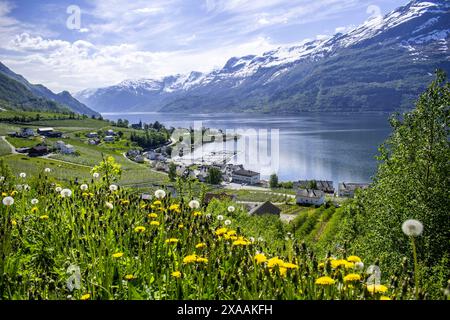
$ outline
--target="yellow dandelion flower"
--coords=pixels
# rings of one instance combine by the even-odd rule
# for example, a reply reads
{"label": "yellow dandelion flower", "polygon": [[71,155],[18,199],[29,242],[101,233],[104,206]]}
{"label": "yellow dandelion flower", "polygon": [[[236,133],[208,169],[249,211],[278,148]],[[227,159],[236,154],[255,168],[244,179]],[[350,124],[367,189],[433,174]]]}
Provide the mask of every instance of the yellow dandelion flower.
{"label": "yellow dandelion flower", "polygon": [[156,206],[157,205],[161,205],[161,201],[157,200],[152,203]]}
{"label": "yellow dandelion flower", "polygon": [[284,262],[283,260],[278,258],[279,257],[275,257],[268,260],[268,267],[271,268],[275,267],[276,266],[283,267]]}
{"label": "yellow dandelion flower", "polygon": [[361,276],[358,274],[351,273],[351,274],[346,275],[343,280],[345,281],[343,282],[352,282],[359,281],[361,280]]}
{"label": "yellow dandelion flower", "polygon": [[386,286],[378,284],[369,284],[371,285],[367,285],[367,290],[371,293],[384,293],[389,289]]}
{"label": "yellow dandelion flower", "polygon": [[89,193],[85,192],[83,192],[82,195],[82,197],[88,197],[89,195]]}
{"label": "yellow dandelion flower", "polygon": [[326,276],[324,276],[317,279],[316,278],[315,284],[320,285],[331,285],[335,283],[335,280],[330,277]]}
{"label": "yellow dandelion flower", "polygon": [[298,269],[299,267],[299,266],[293,263],[286,263],[286,261],[283,265],[284,268],[289,269]]}
{"label": "yellow dandelion flower", "polygon": [[181,211],[180,206],[177,204],[173,204],[169,206],[169,210],[174,211],[178,213],[182,212]]}
{"label": "yellow dandelion flower", "polygon": [[17,225],[17,221],[14,219],[12,219],[11,222],[12,225],[15,226]]}
{"label": "yellow dandelion flower", "polygon": [[80,300],[86,300],[90,299],[90,294],[85,294],[81,296]]}
{"label": "yellow dandelion flower", "polygon": [[362,261],[360,257],[353,255],[351,257],[350,255],[347,259],[347,261],[355,263],[357,262],[361,262]]}
{"label": "yellow dandelion flower", "polygon": [[47,215],[44,215],[40,216],[41,221],[42,220],[46,220],[49,219],[49,216]]}
{"label": "yellow dandelion flower", "polygon": [[345,266],[347,262],[346,260],[340,259],[336,259],[338,260],[333,259],[332,261],[331,259],[331,267],[334,269],[336,269],[340,267],[341,266]]}
{"label": "yellow dandelion flower", "polygon": [[380,300],[392,300],[390,297],[386,296],[382,296],[381,295]]}
{"label": "yellow dandelion flower", "polygon": [[165,242],[170,244],[173,243],[178,243],[179,241],[179,239],[175,238],[168,238],[170,239],[166,239]]}
{"label": "yellow dandelion flower", "polygon": [[181,278],[181,272],[179,271],[175,271],[171,273],[172,277],[177,278]]}
{"label": "yellow dandelion flower", "polygon": [[10,195],[11,196],[15,196],[18,192],[15,190],[11,192]]}
{"label": "yellow dandelion flower", "polygon": [[196,262],[203,263],[207,263],[208,261],[208,259],[203,257],[197,257]]}
{"label": "yellow dandelion flower", "polygon": [[155,213],[151,213],[147,215],[149,216],[147,217],[152,218],[156,218],[159,216]]}
{"label": "yellow dandelion flower", "polygon": [[195,211],[193,214],[194,218],[196,216],[201,216],[202,214],[203,213],[199,211]]}
{"label": "yellow dandelion flower", "polygon": [[143,233],[146,229],[146,228],[142,226],[139,226],[135,227],[134,231],[137,233]]}
{"label": "yellow dandelion flower", "polygon": [[287,268],[283,267],[280,267],[279,270],[281,276],[285,276],[287,272]]}
{"label": "yellow dandelion flower", "polygon": [[125,254],[122,252],[118,252],[111,255],[113,256],[111,257],[116,258],[120,258]]}
{"label": "yellow dandelion flower", "polygon": [[160,222],[156,221],[152,221],[151,220],[150,225],[155,226],[159,226],[160,224]]}
{"label": "yellow dandelion flower", "polygon": [[323,262],[322,262],[318,264],[318,268],[321,269],[325,267],[325,263]]}
{"label": "yellow dandelion flower", "polygon": [[184,227],[184,225],[183,224],[179,224],[178,227],[179,229],[183,229]]}
{"label": "yellow dandelion flower", "polygon": [[191,255],[189,255],[184,258],[183,259],[183,263],[187,264],[196,262],[197,260],[197,255],[193,254]]}
{"label": "yellow dandelion flower", "polygon": [[350,262],[346,261],[344,265],[344,266],[346,269],[350,269],[354,268],[355,264],[352,262]]}
{"label": "yellow dandelion flower", "polygon": [[218,236],[224,235],[227,231],[227,228],[219,228],[219,229],[215,231],[215,234]]}
{"label": "yellow dandelion flower", "polygon": [[2,197],[6,197],[8,194],[6,192],[2,192]]}
{"label": "yellow dandelion flower", "polygon": [[198,249],[200,249],[206,247],[206,243],[198,243],[195,247]]}
{"label": "yellow dandelion flower", "polygon": [[135,276],[132,274],[126,274],[124,278],[129,281],[135,279]]}
{"label": "yellow dandelion flower", "polygon": [[256,254],[254,258],[258,264],[259,264],[263,263],[267,261],[267,257],[263,254],[259,253],[257,254]]}
{"label": "yellow dandelion flower", "polygon": [[227,234],[229,237],[234,236],[237,234],[235,230],[229,230],[227,233]]}
{"label": "yellow dandelion flower", "polygon": [[234,246],[246,246],[251,244],[251,242],[247,240],[242,237],[240,237],[231,244]]}
{"label": "yellow dandelion flower", "polygon": [[34,213],[38,211],[38,208],[37,207],[33,207],[31,210],[32,213]]}
{"label": "yellow dandelion flower", "polygon": [[121,200],[121,204],[124,205],[128,205],[130,203],[129,200]]}

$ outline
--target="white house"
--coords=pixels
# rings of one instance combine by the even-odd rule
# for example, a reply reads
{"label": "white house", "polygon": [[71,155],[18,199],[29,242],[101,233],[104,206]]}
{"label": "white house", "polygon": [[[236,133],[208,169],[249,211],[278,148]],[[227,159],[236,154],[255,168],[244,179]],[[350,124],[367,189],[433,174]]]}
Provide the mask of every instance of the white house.
{"label": "white house", "polygon": [[74,147],[72,145],[68,144],[67,145],[62,141],[57,141],[56,144],[56,148],[61,152],[59,153],[66,154],[73,154],[75,151]]}
{"label": "white house", "polygon": [[35,133],[33,129],[31,128],[22,128],[20,133],[18,134],[22,137],[30,137],[35,135]]}
{"label": "white house", "polygon": [[341,197],[350,197],[350,198],[354,197],[355,191],[358,189],[365,189],[369,187],[369,184],[357,183],[346,183],[342,182],[344,183],[339,183],[338,190],[338,196]]}
{"label": "white house", "polygon": [[296,200],[297,204],[306,205],[315,205],[319,206],[325,203],[325,194],[323,191],[310,189],[300,189],[297,191]]}
{"label": "white house", "polygon": [[114,130],[110,129],[106,131],[106,135],[109,136],[114,136],[115,134]]}
{"label": "white house", "polygon": [[114,142],[115,138],[114,140],[114,136],[110,135],[108,135],[104,137],[104,141],[107,142]]}
{"label": "white house", "polygon": [[91,138],[97,138],[98,136],[99,135],[95,132],[91,132],[87,134],[86,133],[86,137]]}
{"label": "white house", "polygon": [[249,170],[241,169],[240,170],[234,171],[232,174],[232,181],[235,182],[239,183],[256,184],[260,182],[260,173]]}

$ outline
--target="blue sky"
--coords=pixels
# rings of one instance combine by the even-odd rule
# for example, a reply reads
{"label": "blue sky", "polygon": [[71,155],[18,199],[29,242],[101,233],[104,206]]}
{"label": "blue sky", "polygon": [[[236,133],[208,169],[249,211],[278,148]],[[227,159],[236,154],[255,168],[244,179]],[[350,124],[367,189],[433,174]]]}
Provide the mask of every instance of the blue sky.
{"label": "blue sky", "polygon": [[[87,88],[100,87],[115,84],[125,79],[154,78],[172,74],[189,72],[193,70],[205,72],[223,66],[230,57],[252,54],[260,54],[280,46],[292,45],[307,39],[323,38],[359,25],[376,12],[384,14],[407,3],[407,0],[179,0],[116,0],[64,1],[0,0],[0,60],[14,71],[23,75],[31,82],[44,84],[54,91],[68,90],[74,92]],[[72,8],[80,9],[79,22],[74,17]]]}

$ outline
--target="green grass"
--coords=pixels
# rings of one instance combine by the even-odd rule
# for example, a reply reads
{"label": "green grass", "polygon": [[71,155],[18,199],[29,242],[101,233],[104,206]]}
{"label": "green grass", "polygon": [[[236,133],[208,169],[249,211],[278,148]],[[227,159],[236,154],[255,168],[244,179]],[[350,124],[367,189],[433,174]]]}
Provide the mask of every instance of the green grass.
{"label": "green grass", "polygon": [[2,139],[0,139],[0,156],[6,155],[11,153],[11,149],[9,145]]}
{"label": "green grass", "polygon": [[20,130],[20,126],[18,125],[6,123],[0,122],[0,135],[5,136],[10,132],[16,132]]}
{"label": "green grass", "polygon": [[[271,192],[260,191],[246,190],[225,190],[226,193],[230,194],[234,194],[237,196],[237,200],[240,201],[257,202],[261,202],[270,201],[276,203],[284,203],[286,200],[285,196],[278,194],[274,194]],[[290,200],[289,197],[288,200]]]}
{"label": "green grass", "polygon": [[44,140],[39,137],[20,138],[18,137],[6,137],[6,138],[15,148],[28,147],[32,147],[43,141]]}

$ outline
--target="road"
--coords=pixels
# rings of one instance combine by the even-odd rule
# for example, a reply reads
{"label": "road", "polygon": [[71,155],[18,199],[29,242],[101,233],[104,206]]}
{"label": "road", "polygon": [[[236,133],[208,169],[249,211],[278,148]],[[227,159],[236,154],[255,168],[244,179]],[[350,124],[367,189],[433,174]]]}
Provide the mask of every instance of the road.
{"label": "road", "polygon": [[11,149],[11,153],[14,154],[19,154],[16,150],[16,148],[7,140],[5,136],[0,136],[0,137]]}

